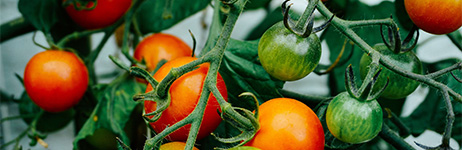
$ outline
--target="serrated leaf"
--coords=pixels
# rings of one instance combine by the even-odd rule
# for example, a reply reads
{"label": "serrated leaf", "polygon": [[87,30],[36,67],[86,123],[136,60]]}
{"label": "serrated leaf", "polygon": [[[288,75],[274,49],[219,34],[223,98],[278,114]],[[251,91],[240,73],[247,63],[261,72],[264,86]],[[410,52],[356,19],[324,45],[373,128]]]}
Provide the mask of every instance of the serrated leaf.
{"label": "serrated leaf", "polygon": [[140,7],[136,14],[136,19],[137,19],[140,31],[144,34],[159,32],[165,29],[169,28],[182,20],[188,17],[205,8],[209,4],[211,0],[197,0],[193,1],[189,0],[146,0]]}
{"label": "serrated leaf", "polygon": [[48,33],[54,24],[58,22],[59,14],[63,14],[62,9],[59,3],[59,1],[55,0],[20,0],[18,4],[18,8],[21,13],[24,17],[27,20],[37,29],[42,31],[46,33]]}
{"label": "serrated leaf", "polygon": [[73,144],[76,149],[80,140],[84,139],[88,136],[92,135],[97,129],[102,128],[107,129],[113,132],[118,137],[126,144],[129,144],[130,142],[126,134],[123,129],[125,125],[130,118],[132,112],[137,104],[132,98],[133,95],[143,92],[145,88],[142,84],[136,82],[134,78],[126,73],[124,75],[120,76],[107,86],[97,94],[98,103],[88,119],[87,120],[78,133],[75,139]]}
{"label": "serrated leaf", "polygon": [[258,41],[246,41],[230,40],[225,53],[222,64],[220,68],[220,72],[224,79],[225,80],[231,102],[233,106],[246,108],[251,109],[252,102],[246,102],[238,101],[238,95],[244,92],[250,92],[255,94],[260,104],[272,98],[279,97],[283,97],[276,89],[282,89],[284,82],[273,78],[264,70],[257,58],[258,56]]}
{"label": "serrated leaf", "polygon": [[[446,119],[447,112],[445,102],[440,91],[432,87],[422,103],[407,117],[402,119],[405,124],[410,128],[413,135],[417,136],[423,133],[427,129],[435,131],[441,134],[445,131]],[[462,144],[462,103],[454,101],[452,101],[453,109],[455,115],[455,119],[452,130],[452,137],[460,144]],[[457,82],[449,73],[445,75],[436,80],[446,85],[452,89],[457,93],[462,94],[462,83]],[[456,59],[447,59],[428,65],[429,72],[433,72],[447,67],[461,61]]]}

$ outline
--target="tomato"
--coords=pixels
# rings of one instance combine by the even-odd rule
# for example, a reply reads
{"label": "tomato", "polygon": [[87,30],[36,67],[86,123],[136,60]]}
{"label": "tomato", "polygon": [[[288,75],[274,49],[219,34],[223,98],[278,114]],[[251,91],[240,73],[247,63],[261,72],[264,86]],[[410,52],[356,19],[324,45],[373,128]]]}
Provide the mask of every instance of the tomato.
{"label": "tomato", "polygon": [[344,92],[339,94],[329,103],[326,114],[326,123],[330,132],[331,132],[333,136],[342,141],[348,143],[357,144],[366,142],[372,139],[378,135],[382,128],[382,110],[379,104],[376,100],[362,101],[356,99],[348,94],[348,92]]}
{"label": "tomato", "polygon": [[[160,150],[181,150],[185,149],[186,143],[182,142],[181,142],[175,141],[177,142],[172,142],[166,143],[160,146]],[[198,148],[194,147],[193,146],[193,150],[199,150]]]}
{"label": "tomato", "polygon": [[260,128],[252,140],[245,145],[262,149],[263,150],[297,150],[306,149],[315,150],[324,149],[324,143],[325,139],[322,125],[316,114],[306,105],[294,99],[286,98],[276,98],[268,101],[259,106],[259,118]]}
{"label": "tomato", "polygon": [[272,76],[280,80],[287,81],[291,81],[300,79],[306,76],[313,71],[318,64],[321,56],[321,46],[319,38],[315,34],[311,34],[308,38],[301,38],[284,27],[282,20],[269,28],[262,36],[258,45],[258,55],[263,68]]}
{"label": "tomato", "polygon": [[65,51],[55,50],[47,50],[34,55],[29,61],[26,66],[24,74],[24,84],[26,91],[33,102],[46,111],[51,112],[61,112],[69,109],[80,101],[84,94],[87,88],[89,80],[88,71],[82,60],[73,53]]}
{"label": "tomato", "polygon": [[[389,99],[400,99],[405,97],[411,94],[420,84],[419,82],[402,76],[393,72],[385,67],[379,65],[383,68],[375,85],[373,91],[377,92],[378,91],[385,86],[388,77],[389,78],[389,82],[385,90],[382,94],[381,97]],[[415,53],[411,51],[399,54],[395,54],[392,50],[389,50],[386,46],[382,44],[374,45],[374,48],[386,57],[390,59],[393,64],[403,69],[414,73],[421,74],[423,69],[422,65]],[[371,58],[364,53],[360,61],[360,74],[362,79],[365,78],[369,69],[368,65],[371,63]]]}
{"label": "tomato", "polygon": [[[171,98],[170,106],[165,110],[163,112],[160,118],[155,122],[150,123],[153,129],[158,133],[166,128],[183,119],[191,113],[196,106],[201,94],[203,84],[209,67],[208,63],[199,66],[199,68],[185,74],[173,82],[169,90]],[[197,138],[199,140],[211,134],[220,123],[222,119],[217,112],[220,108],[219,104],[214,96],[210,94]],[[156,80],[160,82],[168,73],[173,67],[179,67],[195,60],[197,58],[191,57],[182,57],[170,61],[165,64],[153,75]],[[190,130],[190,124],[177,130],[168,136],[167,139],[174,141],[186,141]],[[219,73],[217,79],[217,87],[224,98],[227,99],[227,93],[225,83]],[[156,110],[156,103],[151,101],[145,101],[144,104],[146,114]],[[146,92],[148,92],[152,90],[150,83],[147,87]]]}
{"label": "tomato", "polygon": [[[132,3],[132,0],[97,0],[97,4],[95,8],[90,10],[76,10],[73,4],[70,5],[65,8],[66,11],[73,21],[83,28],[88,29],[97,29],[106,27],[111,25],[121,18],[126,12],[130,7]],[[89,2],[85,8],[92,8],[94,4],[93,2]]]}
{"label": "tomato", "polygon": [[456,30],[462,26],[462,0],[446,0],[440,1],[442,0],[405,0],[404,2],[407,13],[408,12],[409,16],[414,23],[420,28],[425,31],[429,33],[436,34],[445,34],[450,33]]}
{"label": "tomato", "polygon": [[169,34],[157,33],[158,34],[153,34],[143,39],[137,46],[134,53],[134,58],[139,61],[144,60],[148,68],[148,71],[152,71],[157,67],[157,63],[163,59],[167,60],[167,61],[171,60],[175,58],[183,57],[192,56],[192,51],[190,47],[186,43],[180,39],[174,36]]}

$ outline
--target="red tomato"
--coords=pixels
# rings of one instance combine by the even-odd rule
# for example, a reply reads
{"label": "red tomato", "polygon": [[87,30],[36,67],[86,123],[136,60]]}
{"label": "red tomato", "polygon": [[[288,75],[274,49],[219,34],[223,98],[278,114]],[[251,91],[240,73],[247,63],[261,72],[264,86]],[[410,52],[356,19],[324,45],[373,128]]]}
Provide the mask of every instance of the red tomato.
{"label": "red tomato", "polygon": [[[86,29],[97,29],[106,27],[111,25],[121,18],[130,7],[132,3],[132,0],[97,0],[97,4],[95,8],[91,10],[76,10],[73,4],[70,5],[65,8],[68,14],[75,23]],[[89,2],[86,7],[88,8],[92,8],[94,4],[93,2]]]}
{"label": "red tomato", "polygon": [[[153,129],[158,133],[165,129],[168,126],[170,126],[183,119],[191,113],[196,106],[200,96],[202,88],[209,66],[207,63],[199,66],[199,68],[183,75],[172,83],[169,92],[171,96],[171,102],[169,107],[164,111],[159,119],[155,122],[150,123]],[[203,118],[197,138],[199,140],[209,135],[220,123],[222,119],[216,111],[221,109],[214,95],[210,94]],[[154,75],[155,79],[160,82],[168,73],[172,68],[181,66],[193,61],[198,58],[190,57],[182,57],[170,61],[163,65]],[[172,141],[186,141],[190,130],[191,125],[187,125],[177,130],[168,136],[166,138]],[[224,98],[227,99],[227,93],[225,83],[220,74],[218,74],[217,81],[217,87]],[[145,101],[144,104],[146,114],[156,110],[156,103],[151,101]],[[149,83],[147,87],[146,92],[152,91],[152,87]]]}
{"label": "red tomato", "polygon": [[34,103],[46,111],[51,112],[60,112],[68,109],[77,104],[84,94],[87,88],[89,80],[88,71],[82,60],[73,53],[65,51],[53,50],[46,50],[48,51],[41,52],[32,57],[29,61],[25,69],[24,76],[24,83],[26,91]]}
{"label": "red tomato", "polygon": [[456,30],[462,26],[462,0],[404,0],[405,7],[411,19],[418,27],[427,32],[434,34],[445,34],[450,33]]}
{"label": "red tomato", "polygon": [[262,149],[263,150],[300,150],[305,149],[316,150],[320,150],[324,149],[324,143],[325,139],[322,124],[314,112],[306,105],[296,100],[288,98],[276,98],[263,103],[259,108],[259,117],[260,129],[251,141],[249,141],[246,145]]}
{"label": "red tomato", "polygon": [[183,57],[192,56],[192,51],[190,47],[184,42],[180,39],[172,35],[168,34],[156,33],[158,34],[153,34],[143,39],[137,46],[134,53],[134,58],[139,61],[144,60],[148,68],[148,71],[153,71],[156,67],[158,62],[164,59],[168,61],[176,58]]}
{"label": "red tomato", "polygon": [[[160,146],[160,150],[183,150],[185,148],[186,144],[187,143],[181,142],[169,142],[171,143],[166,143]],[[193,150],[199,150],[198,148],[194,147],[193,146]]]}

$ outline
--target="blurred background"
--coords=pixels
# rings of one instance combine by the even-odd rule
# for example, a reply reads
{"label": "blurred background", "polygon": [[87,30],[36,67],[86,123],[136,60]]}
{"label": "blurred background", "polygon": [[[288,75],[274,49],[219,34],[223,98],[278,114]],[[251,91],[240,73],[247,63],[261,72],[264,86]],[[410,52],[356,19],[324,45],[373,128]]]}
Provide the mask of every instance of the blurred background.
{"label": "blurred background", "polygon": [[[24,89],[15,75],[23,76],[24,69],[29,59],[34,55],[43,50],[32,42],[32,32],[25,35],[0,43],[0,90],[4,92],[8,95],[20,96]],[[462,59],[461,53],[451,42],[446,36],[436,36],[420,31],[419,48],[417,55],[422,61],[433,62],[450,57],[455,57]],[[196,37],[198,43],[197,48],[199,50],[204,46],[207,35],[208,29],[202,27],[201,22],[202,18],[207,25],[211,22],[212,10],[210,6],[205,10],[197,13],[163,32],[177,36],[187,43],[192,47],[192,40],[189,34],[188,29],[192,31]],[[286,83],[283,88],[300,93],[323,95],[328,95],[327,76],[319,76],[313,73],[301,80]],[[249,31],[253,29],[266,15],[266,11],[262,9],[258,9],[245,12],[239,19],[232,34],[232,38],[239,39],[244,39]],[[74,136],[74,124],[72,122],[63,129],[53,133],[49,134],[45,140],[49,145],[48,149],[55,150],[71,150]],[[114,37],[111,38],[104,47],[96,63],[97,74],[105,74],[110,73],[117,68],[108,58],[109,55],[116,55],[120,49],[116,46]],[[10,141],[19,135],[28,126],[20,119],[5,122],[0,125],[0,143]],[[21,16],[17,8],[18,0],[0,0],[0,25]],[[409,115],[423,100],[423,96],[428,92],[428,88],[419,87],[412,95],[407,98],[403,110],[402,117]],[[437,146],[441,141],[441,135],[429,130],[418,137],[411,136],[406,139],[411,145],[418,149],[414,142],[424,143],[429,146]],[[0,118],[19,115],[18,109],[16,104],[0,103]],[[306,0],[291,0],[294,4],[292,8],[301,13],[307,4]],[[330,64],[328,47],[323,41],[323,51],[321,59],[321,64]],[[29,147],[29,138],[23,138],[20,143],[24,149],[46,149],[41,146]],[[36,41],[41,44],[46,46],[46,42],[42,33],[37,31]],[[92,37],[92,43],[98,43],[102,37],[102,34],[97,34]],[[271,4],[271,8],[279,7],[283,0],[273,0]],[[381,2],[381,0],[361,0],[370,5],[375,5]],[[458,149],[461,147],[453,140],[451,143],[452,148]],[[101,77],[101,82],[109,82],[113,78],[105,78]],[[316,22],[315,26],[319,25],[322,22]],[[445,54],[439,51],[445,49]]]}

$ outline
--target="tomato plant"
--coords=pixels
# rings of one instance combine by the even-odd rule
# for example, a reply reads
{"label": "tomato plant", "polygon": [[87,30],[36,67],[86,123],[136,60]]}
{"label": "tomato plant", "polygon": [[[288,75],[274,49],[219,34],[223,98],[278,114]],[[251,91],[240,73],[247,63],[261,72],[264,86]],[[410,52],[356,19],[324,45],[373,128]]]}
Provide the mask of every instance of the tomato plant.
{"label": "tomato plant", "polygon": [[[199,68],[195,70],[183,75],[173,82],[169,90],[171,102],[168,108],[163,112],[161,117],[155,122],[150,123],[152,127],[156,132],[160,132],[169,126],[181,120],[190,114],[194,109],[200,97],[206,75],[209,68],[208,64],[199,65]],[[199,130],[198,139],[201,139],[209,135],[221,122],[221,118],[217,112],[220,108],[218,103],[214,96],[210,96],[205,109],[204,117]],[[172,68],[179,67],[195,60],[197,58],[189,57],[181,57],[170,61],[163,65],[153,76],[156,80],[161,81],[169,72]],[[167,137],[169,140],[176,141],[184,141],[187,139],[189,132],[189,126],[185,126],[175,131]],[[220,92],[226,100],[227,96],[226,87],[221,75],[218,74],[217,79],[217,86]],[[156,110],[156,103],[151,101],[145,101],[144,105],[145,107],[145,112],[148,113]],[[152,87],[149,83],[145,92],[152,91]]]}
{"label": "tomato plant", "polygon": [[159,61],[163,59],[167,61],[177,58],[182,57],[192,56],[192,51],[187,44],[180,39],[172,35],[168,34],[161,33],[157,33],[149,36],[143,39],[137,46],[134,52],[134,58],[140,61],[144,60],[148,68],[148,71],[151,71],[155,69]]}
{"label": "tomato plant", "polygon": [[268,101],[259,106],[259,118],[260,128],[253,139],[246,144],[250,146],[266,150],[277,149],[283,149],[292,150],[308,148],[317,150],[320,149],[324,149],[324,132],[321,123],[315,113],[306,105],[294,99],[286,98],[276,98]]}
{"label": "tomato plant", "polygon": [[40,107],[46,111],[51,112],[59,112],[67,110],[79,102],[87,89],[89,80],[88,71],[82,60],[73,53],[60,50],[47,50],[34,55],[29,61],[24,72],[24,85],[27,92],[31,99]]}
{"label": "tomato plant", "polygon": [[[387,84],[387,77],[389,81],[385,91],[382,93],[382,97],[389,99],[400,99],[405,97],[409,95],[416,90],[416,89],[420,84],[419,82],[402,76],[397,74],[382,66],[383,69],[381,74],[379,76],[377,86],[374,87],[374,91],[378,91],[379,89]],[[393,64],[403,69],[417,74],[421,74],[423,70],[422,65],[420,61],[413,51],[409,51],[404,53],[398,54],[394,53],[384,45],[380,43],[380,45],[373,46],[376,50],[391,60]],[[367,54],[363,54],[360,61],[360,75],[363,80],[366,76],[367,72],[369,71],[369,67],[368,67],[372,60]]]}
{"label": "tomato plant", "polygon": [[[97,29],[106,27],[113,24],[123,16],[130,7],[132,3],[132,0],[98,0],[96,6],[94,2],[90,2],[84,7],[80,6],[80,2],[77,2],[77,9],[73,3],[65,7],[67,13],[75,23],[82,27],[86,29]],[[67,0],[63,0],[64,2]]]}
{"label": "tomato plant", "polygon": [[354,144],[363,143],[371,140],[378,135],[382,128],[382,110],[379,104],[376,100],[362,101],[350,96],[348,92],[343,92],[334,97],[328,106],[326,114],[326,122],[329,130],[334,136],[342,141]]}
{"label": "tomato plant", "polygon": [[429,0],[405,0],[404,2],[406,10],[409,16],[414,23],[420,28],[425,31],[429,33],[436,34],[447,34],[452,32],[458,29],[462,26],[462,1],[458,0],[435,1]]}
{"label": "tomato plant", "polygon": [[313,71],[318,64],[321,56],[321,48],[320,41],[316,35],[317,34],[312,34],[307,38],[302,38],[288,30],[284,25],[283,22],[278,22],[267,30],[265,32],[262,36],[258,46],[258,55],[262,66],[270,75],[280,80],[287,81],[291,81],[300,79],[306,76]]}

